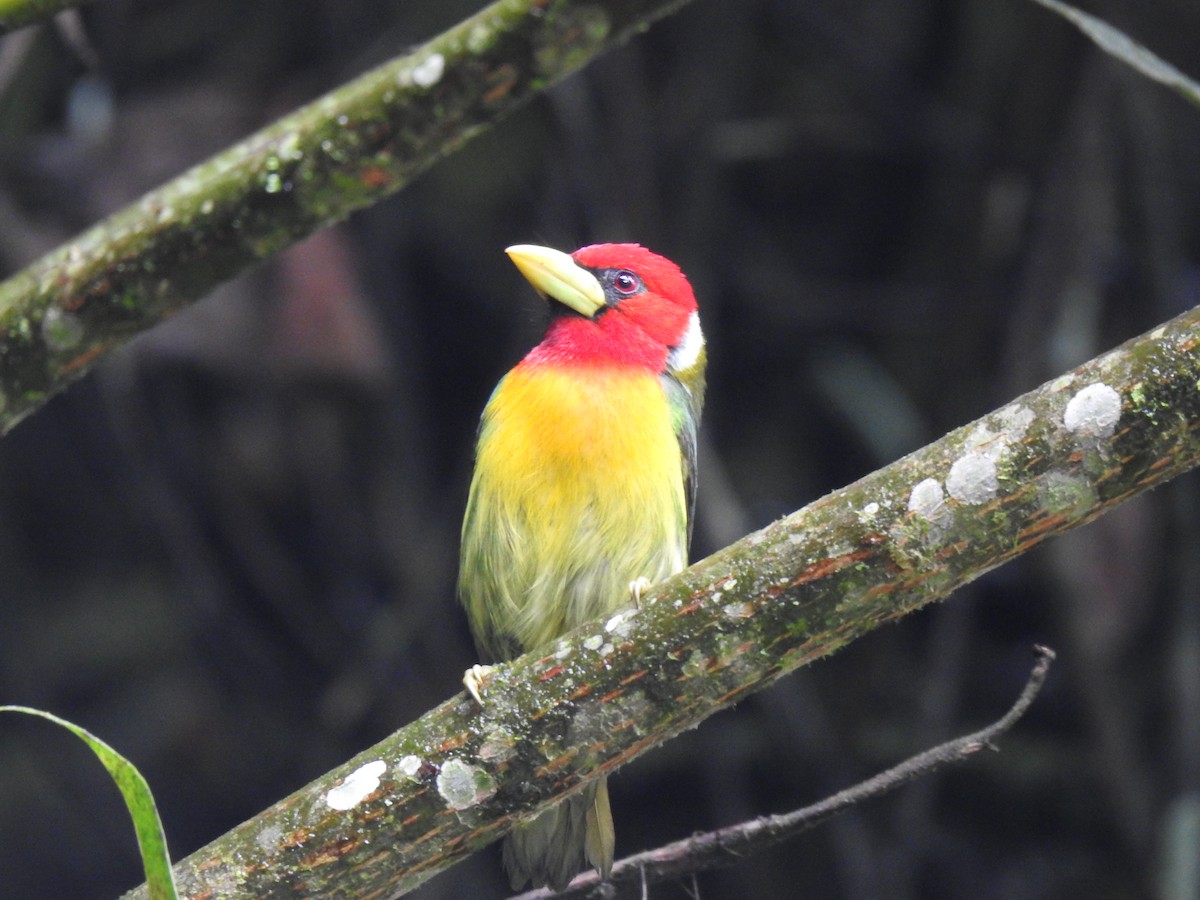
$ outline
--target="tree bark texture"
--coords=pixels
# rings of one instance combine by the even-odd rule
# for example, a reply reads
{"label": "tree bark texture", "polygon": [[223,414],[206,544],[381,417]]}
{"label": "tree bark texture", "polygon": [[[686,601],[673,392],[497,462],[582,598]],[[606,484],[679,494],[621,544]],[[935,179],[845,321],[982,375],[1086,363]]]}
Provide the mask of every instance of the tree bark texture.
{"label": "tree bark texture", "polygon": [[1200,420],[1200,309],[1191,311],[1046,384],[940,440],[746,537],[649,591],[642,604],[589,624],[540,650],[498,667],[481,708],[461,694],[206,847],[176,866],[182,896],[397,896],[502,835],[517,817],[527,815],[815,659],[831,653],[874,628],[934,601],[1007,560],[1196,465],[1200,452],[1195,426]]}
{"label": "tree bark texture", "polygon": [[0,284],[0,431],[6,431],[111,350],[253,264],[391,194],[485,128],[507,115],[534,95],[683,4],[681,0],[500,0],[409,54],[381,66],[283,118],[140,199]]}

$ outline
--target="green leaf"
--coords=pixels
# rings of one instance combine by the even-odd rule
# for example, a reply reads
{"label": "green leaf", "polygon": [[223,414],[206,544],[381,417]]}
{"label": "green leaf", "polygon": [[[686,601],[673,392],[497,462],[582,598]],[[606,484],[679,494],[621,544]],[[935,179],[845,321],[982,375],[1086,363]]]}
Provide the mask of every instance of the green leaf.
{"label": "green leaf", "polygon": [[1148,77],[1174,90],[1193,103],[1200,106],[1200,84],[1195,81],[1121,31],[1098,18],[1057,0],[1032,0],[1071,22],[1102,49]]}
{"label": "green leaf", "polygon": [[165,836],[152,794],[143,776],[133,765],[107,744],[83,728],[50,713],[29,707],[6,705],[0,707],[0,712],[19,712],[47,719],[72,732],[89,746],[105,767],[121,792],[132,817],[147,879],[150,897],[154,900],[176,900],[177,896]]}

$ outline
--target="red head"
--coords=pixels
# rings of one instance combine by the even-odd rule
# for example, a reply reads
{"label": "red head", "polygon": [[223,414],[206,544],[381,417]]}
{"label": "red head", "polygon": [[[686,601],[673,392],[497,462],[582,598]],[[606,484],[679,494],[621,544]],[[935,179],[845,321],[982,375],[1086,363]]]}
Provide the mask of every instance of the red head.
{"label": "red head", "polygon": [[509,248],[508,253],[526,277],[552,304],[555,314],[542,343],[529,354],[527,362],[594,363],[647,368],[656,371],[691,368],[704,348],[698,320],[697,304],[689,282],[675,263],[636,244],[597,244],[581,248],[569,256],[547,248],[524,246]]}

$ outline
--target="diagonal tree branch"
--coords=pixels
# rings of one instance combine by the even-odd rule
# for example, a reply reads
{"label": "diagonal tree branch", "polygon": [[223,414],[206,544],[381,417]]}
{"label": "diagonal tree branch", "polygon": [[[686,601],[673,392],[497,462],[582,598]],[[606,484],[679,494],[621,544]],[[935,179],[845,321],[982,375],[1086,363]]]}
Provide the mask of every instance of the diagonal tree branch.
{"label": "diagonal tree branch", "polygon": [[253,264],[395,192],[437,161],[550,85],[685,3],[679,0],[500,0],[409,54],[385,64],[283,118],[140,199],[0,284],[0,432],[7,430],[111,350]]}
{"label": "diagonal tree branch", "polygon": [[397,896],[502,835],[513,822],[689,728],[719,710],[882,624],[950,594],[954,589],[1056,534],[1060,534],[1193,467],[1200,461],[1200,309],[1193,310],[1030,392],[987,416],[745,538],[654,588],[640,606],[584,626],[544,649],[500,666],[480,708],[461,694],[177,864],[177,879],[183,896]]}

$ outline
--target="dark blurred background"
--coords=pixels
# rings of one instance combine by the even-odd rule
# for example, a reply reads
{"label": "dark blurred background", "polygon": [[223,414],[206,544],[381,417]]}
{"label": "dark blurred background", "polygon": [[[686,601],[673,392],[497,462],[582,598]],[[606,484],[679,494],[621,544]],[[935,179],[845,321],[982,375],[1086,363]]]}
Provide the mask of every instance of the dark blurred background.
{"label": "dark blurred background", "polygon": [[[700,295],[711,355],[694,557],[699,557],[989,410],[1060,372],[1200,302],[1200,111],[1106,58],[1069,26],[1026,0],[698,0],[476,140],[400,194],[234,282],[120,352],[0,442],[0,700],[46,708],[85,725],[133,759],[153,784],[174,855],[183,856],[456,692],[474,651],[453,597],[457,540],[477,416],[495,381],[540,336],[540,304],[501,252],[509,244],[637,240],[679,261]],[[944,604],[882,629],[627,767],[612,783],[620,856],[723,824],[812,802],[934,743],[995,718],[1018,693],[1038,641],[1061,654],[1044,696],[997,753],[916,784],[728,871],[698,877],[701,898],[1191,898],[1200,861],[1200,631],[1197,479],[1191,475],[985,577]],[[9,273],[208,154],[475,11],[475,0],[101,0],[78,16],[0,40],[0,270]],[[142,879],[130,825],[116,790],[82,744],[47,724],[14,716],[0,720],[0,897],[107,898]],[[1192,0],[1087,4],[1192,75],[1200,77],[1200,7]],[[419,898],[503,897],[497,852],[484,853],[426,884]],[[653,887],[652,898],[691,897],[687,884]]]}

